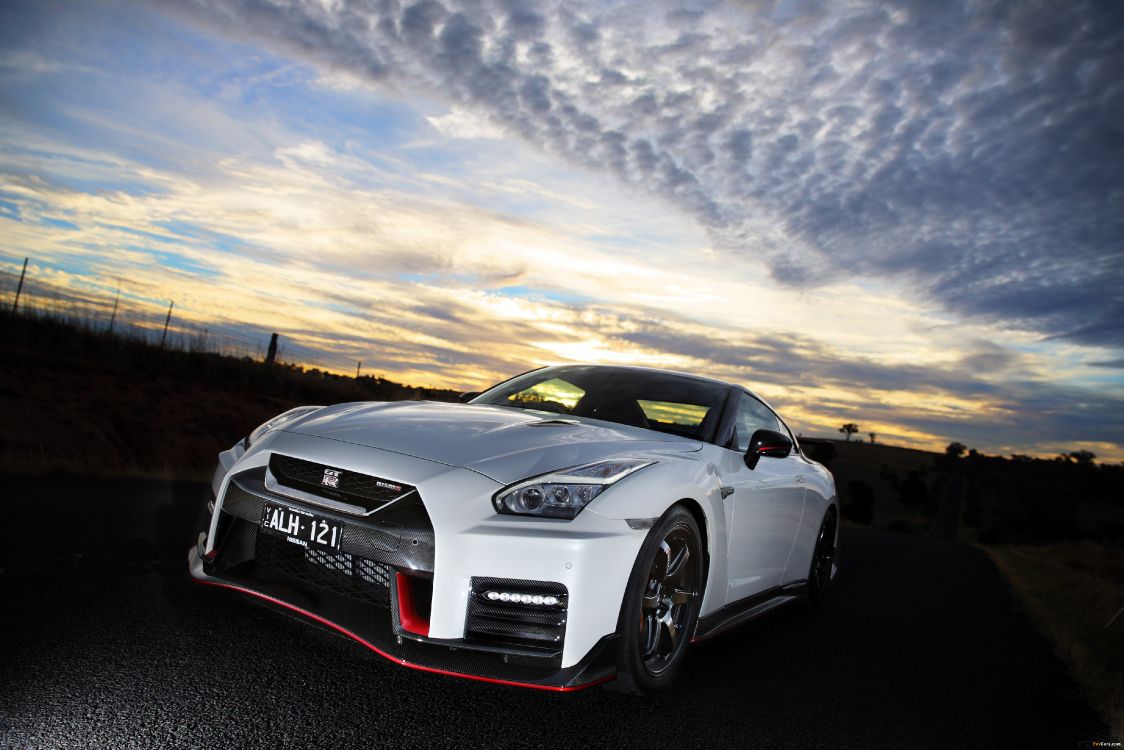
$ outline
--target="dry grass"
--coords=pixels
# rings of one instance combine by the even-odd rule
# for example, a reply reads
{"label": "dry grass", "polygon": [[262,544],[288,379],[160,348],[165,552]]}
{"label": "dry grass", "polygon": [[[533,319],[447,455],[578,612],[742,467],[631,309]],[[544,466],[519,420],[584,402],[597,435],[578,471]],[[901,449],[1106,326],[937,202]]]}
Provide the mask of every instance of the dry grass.
{"label": "dry grass", "polygon": [[193,480],[209,480],[217,454],[272,416],[301,404],[328,404],[359,400],[455,399],[453,391],[415,388],[379,378],[342,377],[291,366],[272,366],[210,352],[156,347],[140,339],[116,336],[52,317],[14,315],[0,312],[0,407],[6,423],[0,434],[0,473],[41,475],[57,473],[107,477],[138,477]]}
{"label": "dry grass", "polygon": [[1075,542],[1040,546],[996,545],[984,548],[1011,582],[1039,629],[1052,640],[1058,652],[1082,686],[1090,703],[1102,713],[1118,741],[1124,741],[1124,615],[1108,630],[1103,626],[1124,604],[1124,549],[1091,542]]}

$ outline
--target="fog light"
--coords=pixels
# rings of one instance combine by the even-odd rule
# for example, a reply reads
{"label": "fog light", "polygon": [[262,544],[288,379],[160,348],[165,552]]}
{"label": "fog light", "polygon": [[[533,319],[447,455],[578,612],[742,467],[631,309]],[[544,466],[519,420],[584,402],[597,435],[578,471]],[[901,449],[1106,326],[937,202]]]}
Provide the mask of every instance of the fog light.
{"label": "fog light", "polygon": [[547,596],[489,590],[482,595],[490,601],[496,601],[509,602],[528,605],[545,606],[551,607],[556,606],[561,602],[556,596]]}

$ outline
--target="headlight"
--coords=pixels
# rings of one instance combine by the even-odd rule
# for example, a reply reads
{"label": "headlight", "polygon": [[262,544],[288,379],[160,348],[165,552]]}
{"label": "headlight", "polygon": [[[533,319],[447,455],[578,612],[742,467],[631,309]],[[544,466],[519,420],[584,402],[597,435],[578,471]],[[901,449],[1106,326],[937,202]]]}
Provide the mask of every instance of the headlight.
{"label": "headlight", "polygon": [[527,480],[503,489],[492,498],[497,513],[568,519],[573,519],[590,502],[607,488],[630,474],[655,463],[651,460],[635,459],[619,459],[578,466]]}
{"label": "headlight", "polygon": [[264,435],[314,411],[321,409],[323,406],[302,406],[290,410],[283,413],[261,425],[251,432],[243,441],[243,448],[247,449],[255,442]]}

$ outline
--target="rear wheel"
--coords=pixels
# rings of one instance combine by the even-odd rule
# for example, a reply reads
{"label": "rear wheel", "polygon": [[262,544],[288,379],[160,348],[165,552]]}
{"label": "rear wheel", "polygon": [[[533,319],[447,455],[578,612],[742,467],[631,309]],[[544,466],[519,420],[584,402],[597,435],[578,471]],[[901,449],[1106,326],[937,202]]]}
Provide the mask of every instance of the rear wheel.
{"label": "rear wheel", "polygon": [[622,609],[618,650],[618,687],[635,692],[655,692],[669,687],[680,668],[697,620],[705,571],[701,552],[700,535],[695,518],[685,509],[676,505],[651,530],[641,549],[629,580]]}
{"label": "rear wheel", "polygon": [[821,524],[813,554],[807,582],[807,592],[808,602],[814,609],[821,602],[830,582],[836,555],[836,542],[837,516],[833,507],[828,510]]}

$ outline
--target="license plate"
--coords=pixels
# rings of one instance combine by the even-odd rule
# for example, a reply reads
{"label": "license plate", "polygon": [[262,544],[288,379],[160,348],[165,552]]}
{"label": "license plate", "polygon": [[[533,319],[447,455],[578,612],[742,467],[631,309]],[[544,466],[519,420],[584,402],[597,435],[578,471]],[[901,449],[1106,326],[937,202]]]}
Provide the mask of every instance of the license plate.
{"label": "license plate", "polygon": [[265,531],[282,537],[291,543],[307,548],[338,551],[342,538],[343,523],[298,508],[266,502],[261,522],[261,528]]}

